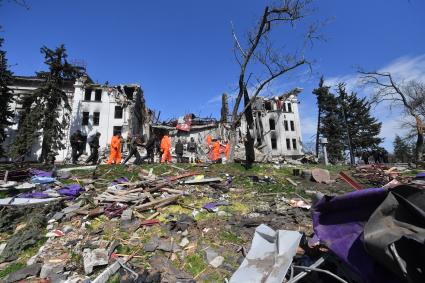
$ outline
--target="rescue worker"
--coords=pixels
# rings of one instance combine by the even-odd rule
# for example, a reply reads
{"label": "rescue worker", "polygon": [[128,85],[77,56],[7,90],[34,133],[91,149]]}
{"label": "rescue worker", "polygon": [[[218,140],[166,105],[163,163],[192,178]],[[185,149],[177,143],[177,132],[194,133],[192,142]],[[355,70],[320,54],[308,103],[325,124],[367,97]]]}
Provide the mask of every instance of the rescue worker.
{"label": "rescue worker", "polygon": [[146,152],[146,156],[144,156],[141,158],[141,162],[142,162],[146,159],[150,159],[150,163],[154,163],[154,155],[156,142],[157,138],[155,134],[153,134],[148,140],[144,146],[145,146]]}
{"label": "rescue worker", "polygon": [[99,143],[99,139],[101,135],[98,131],[93,137],[89,143],[90,148],[91,150],[91,154],[85,162],[86,164],[90,162],[93,164],[91,165],[95,165],[98,163],[99,155],[98,150],[100,146]]}
{"label": "rescue worker", "polygon": [[76,164],[78,159],[80,156],[79,152],[80,152],[82,142],[83,143],[82,139],[82,135],[80,130],[78,130],[72,134],[70,138],[70,142],[72,150],[72,164]]}
{"label": "rescue worker", "polygon": [[140,137],[136,135],[137,136],[131,136],[129,133],[130,138],[129,149],[129,153],[127,157],[122,164],[124,165],[130,158],[134,155],[136,158],[133,164],[136,165],[140,164],[141,162],[141,157],[138,151],[138,146],[143,146],[142,141]]}
{"label": "rescue worker", "polygon": [[179,138],[175,146],[175,151],[177,158],[177,163],[181,163],[183,162],[183,158],[184,148],[183,144]]}
{"label": "rescue worker", "polygon": [[228,141],[226,141],[225,148],[225,154],[226,160],[229,160],[230,149],[230,145]]}
{"label": "rescue worker", "polygon": [[190,141],[187,145],[187,151],[189,152],[190,158],[189,162],[194,163],[195,163],[196,156],[197,150],[197,146],[195,142],[194,137],[191,137]]}
{"label": "rescue worker", "polygon": [[171,142],[167,132],[163,137],[161,141],[160,146],[162,153],[161,163],[165,163],[166,160],[169,163],[171,163],[171,156],[170,152],[171,148]]}
{"label": "rescue worker", "polygon": [[110,156],[108,162],[108,164],[112,164],[113,162],[116,164],[120,164],[121,160],[121,134],[122,133],[118,132],[112,137],[110,147]]}
{"label": "rescue worker", "polygon": [[213,161],[218,161],[220,157],[220,144],[218,140],[219,139],[214,139],[212,146],[213,157]]}
{"label": "rescue worker", "polygon": [[208,146],[209,148],[212,142],[212,138],[210,134],[208,134],[206,138],[206,142]]}

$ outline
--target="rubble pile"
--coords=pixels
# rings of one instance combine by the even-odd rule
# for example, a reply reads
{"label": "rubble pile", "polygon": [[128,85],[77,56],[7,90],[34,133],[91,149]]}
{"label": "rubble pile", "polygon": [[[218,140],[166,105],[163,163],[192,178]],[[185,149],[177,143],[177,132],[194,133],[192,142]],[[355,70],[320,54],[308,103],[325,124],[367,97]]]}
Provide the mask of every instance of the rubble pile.
{"label": "rubble pile", "polygon": [[408,176],[403,175],[403,173],[406,173],[410,170],[406,167],[402,166],[393,166],[391,167],[387,165],[383,164],[372,164],[368,165],[360,165],[356,167],[356,171],[352,176],[365,183],[377,186],[382,186],[388,183],[393,180],[397,180],[400,183],[406,183],[410,182],[412,178]]}
{"label": "rubble pile", "polygon": [[[422,190],[424,174],[418,174],[410,185],[394,184],[385,188],[363,189],[372,183],[362,183],[356,191],[337,179],[335,174],[323,169],[310,167],[288,168],[260,165],[256,171],[237,171],[234,165],[192,165],[180,167],[171,164],[148,168],[138,166],[122,167],[74,167],[51,171],[27,170],[26,176],[12,181],[5,179],[0,185],[3,194],[0,203],[0,270],[10,270],[5,277],[0,273],[1,282],[31,281],[66,282],[346,282],[424,282],[421,254],[413,251],[423,249],[424,238],[423,216],[424,204]],[[397,182],[412,180],[400,174],[401,169],[379,168],[374,170],[387,175],[396,172]],[[373,174],[371,167],[359,167],[350,175],[355,176]],[[386,223],[392,223],[391,234]],[[294,176],[284,175],[292,170]]]}

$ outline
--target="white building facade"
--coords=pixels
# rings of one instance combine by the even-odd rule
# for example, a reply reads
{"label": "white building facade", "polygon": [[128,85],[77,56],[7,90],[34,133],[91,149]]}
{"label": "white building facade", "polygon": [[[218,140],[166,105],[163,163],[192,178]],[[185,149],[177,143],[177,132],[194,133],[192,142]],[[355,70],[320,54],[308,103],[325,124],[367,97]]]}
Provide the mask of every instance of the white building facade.
{"label": "white building facade", "polygon": [[[69,160],[71,156],[70,137],[75,131],[80,130],[90,140],[93,135],[97,132],[101,132],[100,142],[101,150],[108,148],[112,137],[117,132],[121,132],[124,138],[128,135],[132,123],[131,114],[134,108],[135,101],[140,94],[143,95],[139,84],[130,84],[111,87],[97,84],[89,83],[87,77],[83,77],[73,82],[68,82],[64,89],[67,95],[72,109],[70,114],[70,118],[63,142],[66,146],[66,149],[59,151],[55,161],[60,161]],[[14,85],[9,86],[14,92],[16,98],[32,93],[43,83],[42,79],[35,77],[15,77]],[[16,136],[19,124],[20,111],[24,111],[15,98],[15,100],[11,107],[15,114],[15,124],[6,130],[8,137],[4,143],[3,146],[7,151]],[[37,160],[41,153],[41,136],[38,141],[34,141],[33,147],[30,154],[25,157],[26,160]],[[142,132],[149,133],[149,126],[147,122],[142,128]],[[90,147],[86,144],[86,151]]]}
{"label": "white building facade", "polygon": [[[285,94],[278,97],[270,98],[258,97],[253,101],[252,106],[254,122],[254,126],[250,131],[252,137],[254,138],[255,146],[265,154],[274,157],[282,156],[291,157],[298,157],[303,155],[302,140],[301,129],[297,96],[302,90],[296,89],[289,95]],[[247,125],[245,116],[243,116],[240,127],[242,135],[246,135]]]}

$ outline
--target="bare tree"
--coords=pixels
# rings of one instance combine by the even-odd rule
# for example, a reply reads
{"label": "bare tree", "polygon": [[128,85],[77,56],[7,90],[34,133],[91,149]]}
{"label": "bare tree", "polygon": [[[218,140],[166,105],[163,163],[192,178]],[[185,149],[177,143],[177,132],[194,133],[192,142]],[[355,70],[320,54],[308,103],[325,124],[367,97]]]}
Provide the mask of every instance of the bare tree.
{"label": "bare tree", "polygon": [[[251,104],[260,93],[275,79],[308,63],[303,54],[300,50],[276,49],[270,38],[271,31],[280,25],[290,28],[294,28],[295,24],[302,19],[308,14],[308,7],[311,1],[309,0],[282,0],[277,6],[266,6],[259,22],[253,31],[248,33],[246,44],[242,44],[239,40],[234,29],[233,32],[235,57],[240,67],[238,86],[238,91],[232,113],[232,117],[230,133],[230,138],[231,150],[229,159],[233,161],[235,145],[237,142],[237,129],[241,119],[244,114],[248,115],[247,119],[248,125],[246,141],[245,141],[247,156],[253,154],[254,151],[252,138],[249,133],[249,129],[253,127],[252,120],[249,116]],[[259,64],[266,71],[260,74],[251,72],[247,75],[248,69],[248,65]],[[315,39],[316,27],[310,27],[306,33],[306,38],[311,39]],[[239,112],[240,104],[244,97],[244,103],[243,110]],[[248,85],[251,78],[256,81]],[[303,41],[303,49],[305,46],[306,41]]]}
{"label": "bare tree", "polygon": [[401,106],[406,114],[412,117],[415,122],[416,138],[416,144],[415,157],[416,161],[423,161],[424,141],[424,128],[423,121],[425,117],[425,86],[423,83],[415,81],[401,82],[396,81],[390,72],[384,72],[372,71],[374,72],[358,71],[361,75],[361,81],[366,85],[374,86],[374,92],[371,101],[377,104],[387,101],[391,103],[391,106]]}

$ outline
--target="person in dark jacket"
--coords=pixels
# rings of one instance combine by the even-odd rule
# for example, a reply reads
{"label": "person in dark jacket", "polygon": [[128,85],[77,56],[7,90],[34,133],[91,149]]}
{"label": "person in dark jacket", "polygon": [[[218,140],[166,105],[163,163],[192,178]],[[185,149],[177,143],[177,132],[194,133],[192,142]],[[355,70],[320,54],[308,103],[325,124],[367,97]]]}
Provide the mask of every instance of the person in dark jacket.
{"label": "person in dark jacket", "polygon": [[177,163],[181,163],[183,162],[183,158],[184,148],[183,144],[179,138],[175,146],[175,152],[177,156]]}
{"label": "person in dark jacket", "polygon": [[90,148],[91,150],[91,154],[85,162],[86,163],[92,162],[92,165],[96,165],[98,162],[99,157],[99,153],[98,151],[100,146],[99,143],[99,139],[101,135],[98,131],[94,136],[89,143]]}
{"label": "person in dark jacket", "polygon": [[197,145],[194,139],[194,137],[191,137],[190,142],[188,142],[187,146],[187,150],[189,153],[189,162],[191,163],[195,163],[196,159],[197,147]]}
{"label": "person in dark jacket", "polygon": [[124,165],[130,158],[134,155],[136,158],[134,162],[134,165],[137,165],[141,163],[141,157],[138,151],[138,146],[142,146],[143,145],[142,142],[141,137],[136,135],[131,137],[130,148],[129,153],[127,157],[122,164]]}
{"label": "person in dark jacket", "polygon": [[83,143],[83,138],[80,130],[78,130],[72,134],[70,138],[70,142],[72,150],[72,164],[76,164],[78,159],[80,155],[79,153],[81,148],[81,146]]}
{"label": "person in dark jacket", "polygon": [[150,163],[154,163],[154,157],[155,149],[157,142],[157,138],[155,134],[148,139],[148,140],[144,146],[145,146],[146,151],[146,155],[141,158],[142,163],[145,159],[150,159]]}

